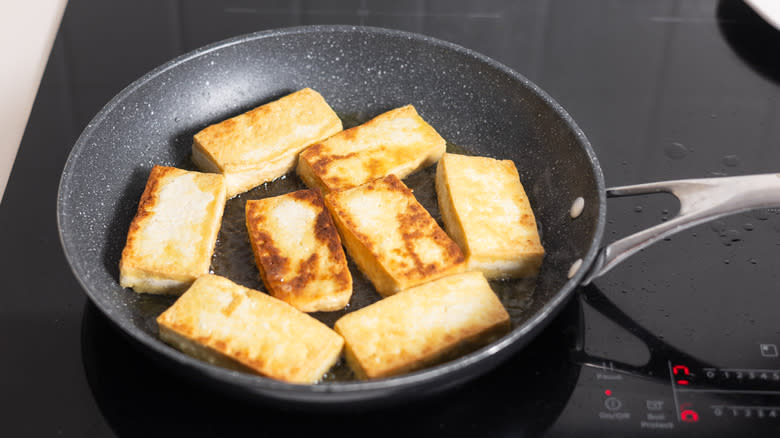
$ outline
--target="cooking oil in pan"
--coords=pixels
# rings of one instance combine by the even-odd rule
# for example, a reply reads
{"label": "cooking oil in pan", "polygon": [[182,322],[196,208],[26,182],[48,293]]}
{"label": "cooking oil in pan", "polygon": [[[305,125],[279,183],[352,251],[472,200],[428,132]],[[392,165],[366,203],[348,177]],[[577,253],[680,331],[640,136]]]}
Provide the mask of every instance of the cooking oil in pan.
{"label": "cooking oil in pan", "polygon": [[[221,228],[212,260],[211,272],[229,278],[237,283],[250,288],[265,291],[254,259],[245,225],[245,205],[247,200],[277,196],[294,191],[307,188],[297,175],[293,172],[228,200],[226,204]],[[525,311],[532,301],[535,279],[525,280],[494,280],[489,283],[506,308],[512,319],[512,327],[516,326],[526,318]],[[332,328],[336,320],[347,313],[364,307],[381,299],[371,283],[362,273],[347,254],[349,268],[353,278],[353,295],[346,308],[338,311],[330,312],[316,312],[309,314]],[[407,177],[404,182],[413,192],[416,198],[428,211],[443,228],[443,224],[439,212],[435,188],[435,178],[436,166],[433,165]],[[322,382],[355,381],[355,377],[342,358],[323,378]],[[355,126],[366,119],[348,115],[342,117],[345,128]],[[447,151],[452,153],[469,154],[468,150],[455,144],[447,143]],[[471,348],[460,352],[468,352]]]}

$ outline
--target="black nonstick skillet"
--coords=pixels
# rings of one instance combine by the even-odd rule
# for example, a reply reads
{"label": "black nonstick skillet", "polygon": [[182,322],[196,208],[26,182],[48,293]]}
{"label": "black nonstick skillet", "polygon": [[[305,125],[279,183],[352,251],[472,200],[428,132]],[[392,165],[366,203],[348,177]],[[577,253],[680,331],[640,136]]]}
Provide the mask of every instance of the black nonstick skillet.
{"label": "black nonstick skillet", "polygon": [[[216,43],[175,59],[145,75],[122,91],[95,116],[77,141],[64,168],[58,195],[58,221],[63,247],[76,277],[97,307],[146,352],[194,380],[230,392],[300,405],[361,405],[419,397],[448,388],[484,373],[520,350],[549,323],[578,287],[644,246],[693,224],[746,209],[780,205],[780,177],[770,175],[657,183],[607,190],[590,142],[563,108],[534,84],[502,64],[457,45],[415,34],[376,28],[340,26],[310,26],[260,32]],[[128,228],[151,167],[156,163],[194,169],[189,157],[193,134],[206,126],[307,86],[319,91],[347,124],[359,122],[390,109],[411,103],[449,143],[452,151],[514,160],[538,220],[547,256],[536,282],[497,282],[494,287],[513,317],[513,331],[492,344],[441,365],[402,376],[372,381],[357,381],[337,372],[318,385],[294,385],[210,365],[184,355],[158,339],[155,317],[173,301],[169,298],[139,295],[118,285],[118,263]],[[681,199],[680,216],[602,249],[607,196],[654,192],[671,191]],[[224,225],[220,236],[223,256],[215,258],[214,270],[245,284],[260,280],[230,263],[241,238]],[[230,201],[227,210],[239,210],[244,200],[298,187],[301,183],[292,175]],[[430,169],[407,180],[421,198],[432,189]],[[360,278],[351,310],[378,298]],[[580,215],[571,209],[577,197],[583,201]],[[316,315],[331,324],[337,315]],[[435,200],[423,204],[436,212]]]}

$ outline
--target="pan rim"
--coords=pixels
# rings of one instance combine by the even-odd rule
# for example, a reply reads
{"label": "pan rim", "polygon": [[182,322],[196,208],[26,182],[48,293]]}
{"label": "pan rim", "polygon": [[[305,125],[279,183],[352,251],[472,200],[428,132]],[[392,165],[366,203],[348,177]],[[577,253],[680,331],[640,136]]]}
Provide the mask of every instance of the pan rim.
{"label": "pan rim", "polygon": [[[343,25],[311,25],[265,30],[230,38],[204,46],[177,57],[153,69],[121,90],[88,123],[70,151],[59,181],[56,215],[60,242],[69,265],[84,292],[101,312],[126,335],[158,355],[205,376],[250,390],[266,397],[321,404],[361,401],[425,385],[441,384],[445,386],[464,380],[465,371],[500,353],[506,356],[517,351],[528,342],[529,334],[543,328],[564,304],[582,280],[588,268],[595,260],[604,232],[606,212],[606,197],[603,173],[590,143],[584,133],[564,108],[541,88],[521,74],[492,58],[451,42],[416,33],[378,27]],[[410,39],[465,55],[489,66],[511,77],[546,103],[565,123],[577,137],[579,145],[587,155],[596,181],[598,197],[598,213],[595,231],[588,251],[580,257],[583,263],[577,273],[564,284],[540,310],[498,341],[452,361],[405,375],[368,381],[342,382],[327,382],[314,385],[294,384],[216,367],[185,355],[135,327],[128,321],[115,317],[110,307],[103,304],[101,296],[86,280],[88,267],[79,264],[74,236],[66,236],[63,228],[74,169],[88,141],[109,113],[137,89],[151,80],[179,65],[217,50],[252,41],[282,36],[313,33],[357,33]],[[443,381],[449,376],[456,376],[448,382]]]}

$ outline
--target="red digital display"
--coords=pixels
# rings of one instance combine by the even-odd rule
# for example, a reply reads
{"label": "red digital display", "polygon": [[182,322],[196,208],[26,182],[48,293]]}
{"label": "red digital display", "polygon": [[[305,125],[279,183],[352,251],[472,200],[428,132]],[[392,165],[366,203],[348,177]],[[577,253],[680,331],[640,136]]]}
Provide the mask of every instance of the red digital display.
{"label": "red digital display", "polygon": [[[688,367],[683,365],[675,365],[672,370],[674,375],[676,376],[681,375],[688,376],[690,372]],[[682,385],[688,385],[689,383],[690,382],[686,379],[677,379],[677,384]]]}
{"label": "red digital display", "polygon": [[685,422],[692,423],[698,422],[699,418],[699,416],[697,412],[691,409],[686,409],[681,411],[680,416],[681,420]]}
{"label": "red digital display", "polygon": [[680,417],[681,421],[689,423],[695,423],[699,421],[699,414],[694,410],[690,408],[693,405],[690,403],[685,403],[680,406]]}
{"label": "red digital display", "polygon": [[610,396],[612,395],[612,391],[608,389],[604,391],[605,395]]}

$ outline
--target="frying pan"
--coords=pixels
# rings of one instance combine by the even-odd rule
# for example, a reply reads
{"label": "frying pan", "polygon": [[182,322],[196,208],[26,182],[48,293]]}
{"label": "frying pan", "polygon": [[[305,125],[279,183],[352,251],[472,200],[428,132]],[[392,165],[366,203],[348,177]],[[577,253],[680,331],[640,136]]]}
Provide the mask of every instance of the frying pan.
{"label": "frying pan", "polygon": [[[74,146],[63,171],[58,196],[58,223],[64,252],[78,280],[94,304],[145,352],[181,373],[215,388],[256,399],[286,402],[300,406],[341,406],[405,400],[448,389],[491,369],[527,344],[559,311],[578,285],[586,283],[635,251],[674,232],[712,218],[750,208],[780,205],[780,178],[770,175],[657,183],[606,190],[601,170],[588,140],[565,110],[535,84],[498,62],[460,46],[421,35],[376,28],[337,26],[310,26],[260,32],[223,41],[176,58],[134,82],[115,97],[90,122]],[[538,220],[547,254],[531,295],[518,283],[494,284],[512,316],[513,330],[494,343],[441,365],[401,376],[373,381],[328,381],[315,385],[296,385],[212,366],[180,353],[158,340],[155,317],[173,301],[159,297],[136,294],[118,286],[118,263],[126,233],[152,165],[159,164],[193,168],[189,158],[193,134],[206,126],[307,86],[320,92],[340,116],[359,121],[404,104],[412,104],[445,139],[470,153],[514,160]],[[601,249],[607,195],[627,195],[667,190],[681,198],[680,216]],[[585,200],[582,212],[576,219],[569,214],[573,202],[578,196]]]}

